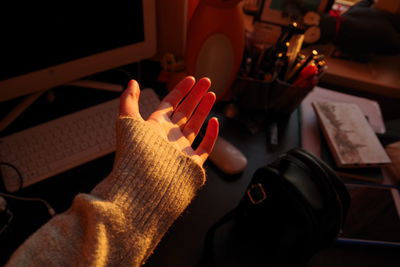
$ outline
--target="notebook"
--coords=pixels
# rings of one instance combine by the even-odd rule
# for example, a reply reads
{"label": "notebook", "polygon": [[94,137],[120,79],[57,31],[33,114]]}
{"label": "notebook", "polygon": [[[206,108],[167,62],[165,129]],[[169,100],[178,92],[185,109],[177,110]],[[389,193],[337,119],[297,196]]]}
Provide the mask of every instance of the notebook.
{"label": "notebook", "polygon": [[386,165],[391,162],[386,152],[366,119],[360,109],[356,104],[348,103],[325,101],[314,101],[312,104],[317,115],[318,121],[335,161],[337,167],[342,168],[377,167]]}

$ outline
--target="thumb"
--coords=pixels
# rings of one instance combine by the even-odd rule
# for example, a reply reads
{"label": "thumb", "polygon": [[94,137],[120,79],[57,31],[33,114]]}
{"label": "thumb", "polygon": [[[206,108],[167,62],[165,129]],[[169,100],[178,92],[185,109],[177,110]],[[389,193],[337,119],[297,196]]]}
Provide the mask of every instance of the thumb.
{"label": "thumb", "polygon": [[127,88],[123,93],[120,98],[120,109],[119,116],[122,117],[126,116],[136,118],[134,119],[139,119],[143,120],[143,119],[140,114],[139,109],[139,103],[140,91],[138,83],[134,80],[131,80],[128,84]]}

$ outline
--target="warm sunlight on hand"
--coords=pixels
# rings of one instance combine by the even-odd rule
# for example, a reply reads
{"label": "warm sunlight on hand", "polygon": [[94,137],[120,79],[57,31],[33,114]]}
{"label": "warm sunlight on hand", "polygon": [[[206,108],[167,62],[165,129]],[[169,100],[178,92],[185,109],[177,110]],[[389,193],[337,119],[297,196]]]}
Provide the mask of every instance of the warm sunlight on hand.
{"label": "warm sunlight on hand", "polygon": [[[182,80],[161,102],[156,111],[149,116],[147,122],[160,129],[160,134],[164,137],[179,149],[195,160],[198,164],[203,165],[211,152],[216,140],[218,136],[218,120],[214,117],[209,120],[206,132],[199,146],[194,151],[192,144],[200,130],[212,107],[215,101],[216,97],[213,92],[207,92],[212,82],[207,78],[202,78],[196,84],[194,78],[189,76]],[[138,83],[132,79],[125,91],[122,95],[120,101],[120,116],[128,116],[136,119],[143,120],[139,111],[139,104],[140,91]]]}

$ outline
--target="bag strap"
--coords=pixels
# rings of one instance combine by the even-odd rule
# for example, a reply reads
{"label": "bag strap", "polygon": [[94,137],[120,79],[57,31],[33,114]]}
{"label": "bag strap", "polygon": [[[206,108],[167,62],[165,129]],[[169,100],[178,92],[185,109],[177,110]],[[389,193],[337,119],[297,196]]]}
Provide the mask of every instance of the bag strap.
{"label": "bag strap", "polygon": [[[232,221],[245,215],[250,209],[255,208],[258,204],[263,203],[267,196],[264,189],[265,185],[263,180],[256,176],[259,171],[262,173],[267,172],[273,176],[280,176],[281,174],[279,170],[282,163],[283,155],[279,159],[257,170],[246,190],[245,196],[237,206],[226,214],[209,228],[205,236],[203,255],[201,262],[202,266],[213,267],[217,267],[215,248],[214,243],[216,231],[222,226]],[[302,169],[318,173],[325,178],[324,181],[316,181],[312,179],[313,183],[319,184],[318,188],[321,188],[321,182],[327,183],[322,187],[328,187],[329,190],[333,190],[336,195],[336,201],[340,202],[340,207],[333,205],[334,207],[330,206],[330,209],[338,209],[342,210],[344,217],[347,212],[349,198],[348,193],[343,187],[336,175],[318,159],[311,154],[298,148],[297,150],[291,151],[285,154],[288,160],[301,165]],[[302,166],[304,161],[307,166]],[[311,165],[312,169],[307,165]],[[338,226],[340,227],[340,222]]]}
{"label": "bag strap", "polygon": [[[202,266],[213,267],[217,267],[216,262],[216,257],[214,247],[214,239],[216,231],[222,226],[232,221],[237,218],[243,217],[251,206],[253,207],[263,202],[267,198],[262,182],[254,179],[252,179],[245,192],[245,196],[237,206],[228,212],[221,218],[209,228],[205,236],[203,256],[202,259]],[[278,171],[268,166],[264,166],[256,171],[253,177],[256,175],[257,171],[268,171],[278,176]]]}
{"label": "bag strap", "polygon": [[214,247],[214,237],[217,230],[222,226],[226,224],[231,221],[232,221],[244,212],[242,207],[243,206],[239,205],[227,213],[218,221],[211,226],[208,230],[205,237],[204,248],[204,253],[202,259],[202,266],[212,267],[216,267],[216,259]]}

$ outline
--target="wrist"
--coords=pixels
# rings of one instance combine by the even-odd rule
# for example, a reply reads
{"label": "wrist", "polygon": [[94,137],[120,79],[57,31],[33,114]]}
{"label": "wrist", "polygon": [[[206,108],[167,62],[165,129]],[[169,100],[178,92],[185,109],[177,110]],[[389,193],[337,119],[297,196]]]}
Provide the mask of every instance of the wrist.
{"label": "wrist", "polygon": [[117,131],[117,148],[116,157],[113,170],[109,177],[97,186],[92,193],[129,208],[133,205],[146,206],[162,199],[170,205],[176,206],[178,210],[182,209],[181,205],[186,206],[194,196],[196,192],[205,182],[205,176],[204,169],[183,152],[177,149],[160,135],[157,129],[145,122],[130,118],[122,118],[118,120]]}

